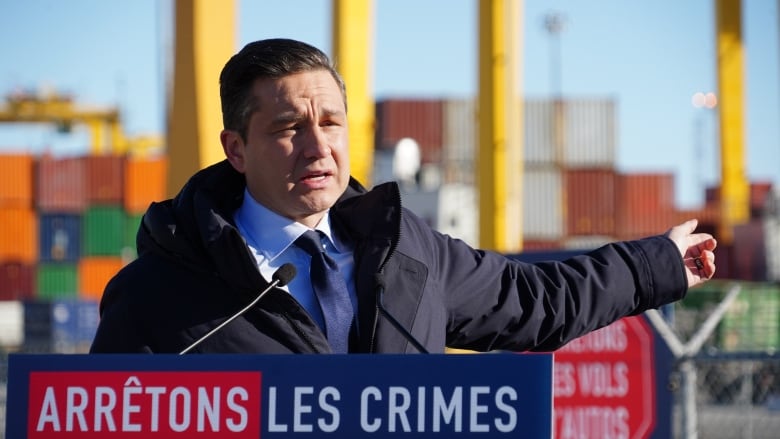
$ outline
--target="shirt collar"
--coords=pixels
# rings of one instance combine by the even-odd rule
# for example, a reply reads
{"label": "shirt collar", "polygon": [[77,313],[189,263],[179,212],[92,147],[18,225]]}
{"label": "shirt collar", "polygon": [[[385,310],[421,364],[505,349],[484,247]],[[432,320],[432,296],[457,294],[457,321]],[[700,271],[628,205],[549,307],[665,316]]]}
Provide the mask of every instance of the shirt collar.
{"label": "shirt collar", "polygon": [[[236,212],[235,219],[239,226],[245,232],[246,241],[271,261],[284,251],[301,235],[309,229],[304,225],[275,213],[255,200],[245,187],[243,202]],[[333,247],[339,252],[345,251],[345,246],[333,235],[330,223],[329,211],[315,229],[325,234]]]}

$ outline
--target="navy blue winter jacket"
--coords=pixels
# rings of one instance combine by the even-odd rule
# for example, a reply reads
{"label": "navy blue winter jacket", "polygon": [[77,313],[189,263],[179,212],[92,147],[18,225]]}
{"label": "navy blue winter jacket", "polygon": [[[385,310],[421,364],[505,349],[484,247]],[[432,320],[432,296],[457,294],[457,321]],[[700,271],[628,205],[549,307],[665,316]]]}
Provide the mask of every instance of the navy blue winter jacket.
{"label": "navy blue winter jacket", "polygon": [[[391,316],[430,352],[444,352],[445,346],[475,350],[548,351],[620,318],[681,299],[688,289],[681,256],[675,244],[664,235],[612,244],[562,262],[522,263],[495,252],[474,249],[461,241],[436,232],[402,205],[397,184],[385,183],[367,191],[354,181],[331,211],[332,228],[354,242],[358,321],[351,339],[351,353],[411,353],[417,350],[378,310],[378,295]],[[269,283],[260,274],[254,258],[234,224],[233,213],[242,202],[245,180],[225,161],[196,173],[174,199],[152,204],[144,216],[137,238],[139,257],[121,270],[107,285],[100,305],[101,321],[90,352],[137,352],[174,353],[182,350],[252,301]],[[199,345],[192,352],[213,353],[328,353],[331,349],[317,325],[291,295],[275,287],[257,305]]]}

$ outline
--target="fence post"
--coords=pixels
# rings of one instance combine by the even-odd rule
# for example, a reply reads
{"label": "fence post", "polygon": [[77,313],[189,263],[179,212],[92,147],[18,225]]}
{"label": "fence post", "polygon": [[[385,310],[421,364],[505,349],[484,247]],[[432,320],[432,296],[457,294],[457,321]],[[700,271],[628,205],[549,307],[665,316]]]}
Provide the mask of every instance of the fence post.
{"label": "fence post", "polygon": [[682,377],[683,435],[683,439],[698,439],[698,429],[696,403],[696,387],[697,373],[692,359],[700,350],[706,340],[710,336],[725,313],[738,294],[741,288],[738,284],[730,286],[727,294],[687,343],[683,344],[657,309],[651,309],[646,312],[648,319],[658,332],[678,361]]}

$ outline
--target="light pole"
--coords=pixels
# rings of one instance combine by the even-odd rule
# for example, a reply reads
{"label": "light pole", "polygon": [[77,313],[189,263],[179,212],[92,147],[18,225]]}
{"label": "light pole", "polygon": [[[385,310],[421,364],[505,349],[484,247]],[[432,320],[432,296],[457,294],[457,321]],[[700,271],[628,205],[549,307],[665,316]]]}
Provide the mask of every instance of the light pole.
{"label": "light pole", "polygon": [[692,96],[691,101],[692,106],[698,110],[694,122],[694,155],[693,159],[696,182],[701,193],[705,185],[705,178],[703,169],[705,160],[709,155],[707,154],[708,150],[706,147],[706,134],[705,120],[709,120],[710,110],[714,109],[718,104],[716,95],[712,92],[705,93],[703,92],[697,92]]}
{"label": "light pole", "polygon": [[550,66],[549,70],[552,101],[552,116],[551,133],[552,139],[554,163],[559,166],[563,164],[564,159],[565,137],[565,109],[562,94],[562,84],[561,49],[560,36],[564,27],[564,18],[560,13],[552,12],[546,15],[544,19],[544,26],[550,36]]}
{"label": "light pole", "polygon": [[557,12],[551,12],[544,16],[544,26],[550,37],[550,66],[549,70],[550,80],[551,94],[555,99],[560,99],[562,94],[562,54],[560,36],[564,29],[565,19],[563,15]]}

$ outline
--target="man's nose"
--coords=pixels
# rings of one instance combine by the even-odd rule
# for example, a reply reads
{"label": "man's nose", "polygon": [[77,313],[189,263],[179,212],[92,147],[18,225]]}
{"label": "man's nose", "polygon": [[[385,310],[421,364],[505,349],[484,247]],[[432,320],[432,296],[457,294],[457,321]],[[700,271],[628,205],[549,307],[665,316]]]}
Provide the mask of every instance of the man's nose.
{"label": "man's nose", "polygon": [[314,127],[311,129],[306,131],[306,135],[304,141],[304,152],[306,156],[315,157],[322,157],[327,156],[332,152],[327,139],[321,127]]}

